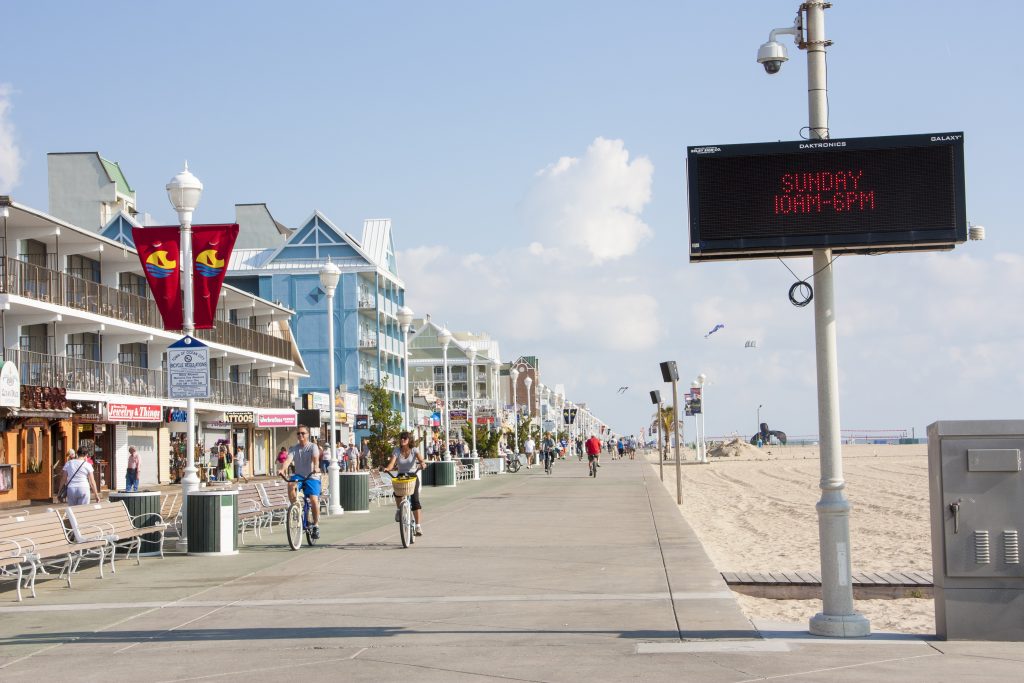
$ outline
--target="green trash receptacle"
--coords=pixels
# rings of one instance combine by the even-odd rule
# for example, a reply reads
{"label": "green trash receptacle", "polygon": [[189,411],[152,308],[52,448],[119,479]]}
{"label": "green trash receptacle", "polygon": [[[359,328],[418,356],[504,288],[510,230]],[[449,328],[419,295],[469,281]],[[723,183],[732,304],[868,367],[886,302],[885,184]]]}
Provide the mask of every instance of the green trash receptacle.
{"label": "green trash receptacle", "polygon": [[238,519],[237,491],[209,489],[188,493],[186,504],[187,553],[191,555],[234,555],[238,553],[237,531]]}
{"label": "green trash receptacle", "polygon": [[340,472],[339,477],[339,483],[340,505],[346,513],[369,513],[369,472]]}
{"label": "green trash receptacle", "polygon": [[456,476],[455,463],[450,460],[446,461],[438,461],[431,463],[432,467],[427,468],[433,470],[433,474],[431,484],[436,487],[452,487],[456,486]]}
{"label": "green trash receptacle", "polygon": [[[109,501],[120,501],[124,502],[129,514],[133,519],[134,525],[138,528],[156,526],[161,508],[161,494],[157,491],[149,491],[127,492],[115,491],[108,494]],[[142,535],[140,556],[160,556],[160,533]]]}
{"label": "green trash receptacle", "polygon": [[434,486],[434,466],[437,461],[428,461],[425,468],[422,473],[422,486]]}

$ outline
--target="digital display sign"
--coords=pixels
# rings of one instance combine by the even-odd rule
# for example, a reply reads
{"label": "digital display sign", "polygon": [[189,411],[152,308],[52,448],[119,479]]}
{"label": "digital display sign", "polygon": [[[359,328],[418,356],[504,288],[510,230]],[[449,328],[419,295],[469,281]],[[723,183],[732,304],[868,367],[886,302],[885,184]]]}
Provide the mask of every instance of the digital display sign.
{"label": "digital display sign", "polygon": [[962,132],[936,134],[688,147],[688,176],[691,261],[762,258],[807,255],[815,248],[829,248],[836,252],[873,253],[877,252],[950,249],[967,238]]}

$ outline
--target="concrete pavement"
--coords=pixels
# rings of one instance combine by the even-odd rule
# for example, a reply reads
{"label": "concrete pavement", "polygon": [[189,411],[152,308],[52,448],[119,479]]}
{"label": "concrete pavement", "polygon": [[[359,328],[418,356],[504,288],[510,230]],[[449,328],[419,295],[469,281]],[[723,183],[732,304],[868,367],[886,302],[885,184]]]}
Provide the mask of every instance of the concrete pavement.
{"label": "concrete pavement", "polygon": [[860,642],[810,638],[802,626],[750,624],[657,478],[656,468],[641,460],[605,462],[596,481],[586,476],[586,464],[559,461],[550,477],[540,468],[424,491],[425,534],[413,548],[401,549],[391,507],[371,507],[371,513],[322,520],[322,545],[289,552],[281,529],[244,548],[238,556],[143,558],[143,563],[119,562],[117,574],[100,580],[94,567],[83,568],[70,591],[58,579],[39,581],[39,597],[17,605],[10,582],[0,584],[0,681],[78,680],[287,680],[314,675],[332,680],[520,681],[627,680],[751,681],[756,680],[835,681],[1015,679],[1024,668],[1024,645],[991,643],[949,643],[881,634]]}

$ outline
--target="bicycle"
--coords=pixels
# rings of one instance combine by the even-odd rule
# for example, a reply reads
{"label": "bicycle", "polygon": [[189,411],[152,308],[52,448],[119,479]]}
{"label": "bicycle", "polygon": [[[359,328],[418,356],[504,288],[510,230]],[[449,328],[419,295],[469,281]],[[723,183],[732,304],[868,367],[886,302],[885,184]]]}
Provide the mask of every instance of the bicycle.
{"label": "bicycle", "polygon": [[415,531],[416,523],[411,508],[410,498],[415,491],[418,479],[417,471],[405,475],[388,473],[391,477],[394,496],[401,499],[398,505],[398,512],[396,516],[399,526],[400,538],[403,548],[407,548],[415,542]]}
{"label": "bicycle", "polygon": [[317,538],[313,536],[312,509],[310,501],[302,492],[301,483],[310,478],[299,475],[292,475],[287,481],[296,482],[296,499],[289,507],[286,512],[285,521],[287,539],[291,550],[296,551],[301,545],[302,536],[304,533],[308,547],[315,545]]}
{"label": "bicycle", "polygon": [[552,474],[553,466],[555,457],[555,453],[552,451],[548,451],[545,456],[545,470],[548,475]]}
{"label": "bicycle", "polygon": [[510,454],[506,459],[506,468],[510,473],[514,473],[518,472],[521,466],[518,456],[514,454]]}
{"label": "bicycle", "polygon": [[596,478],[597,474],[598,462],[598,458],[591,458],[589,464],[589,476]]}

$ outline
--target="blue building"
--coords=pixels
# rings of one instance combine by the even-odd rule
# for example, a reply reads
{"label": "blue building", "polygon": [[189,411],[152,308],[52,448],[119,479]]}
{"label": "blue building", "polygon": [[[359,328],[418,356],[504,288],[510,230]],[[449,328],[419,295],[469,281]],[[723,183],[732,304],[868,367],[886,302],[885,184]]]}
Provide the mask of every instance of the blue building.
{"label": "blue building", "polygon": [[398,275],[390,219],[365,220],[360,240],[338,228],[320,212],[314,212],[299,228],[292,230],[275,221],[264,204],[236,205],[236,220],[240,226],[239,240],[229,263],[226,282],[271,301],[279,302],[295,312],[290,325],[310,376],[300,381],[300,393],[330,391],[326,292],[321,288],[319,272],[329,258],[342,272],[334,298],[335,386],[339,392],[359,393],[359,413],[367,413],[368,396],[362,387],[368,383],[382,383],[391,393],[395,410],[404,410],[405,350],[396,312],[404,305],[404,285]]}

